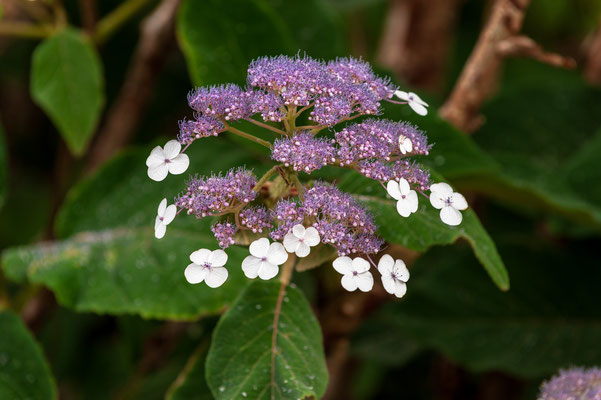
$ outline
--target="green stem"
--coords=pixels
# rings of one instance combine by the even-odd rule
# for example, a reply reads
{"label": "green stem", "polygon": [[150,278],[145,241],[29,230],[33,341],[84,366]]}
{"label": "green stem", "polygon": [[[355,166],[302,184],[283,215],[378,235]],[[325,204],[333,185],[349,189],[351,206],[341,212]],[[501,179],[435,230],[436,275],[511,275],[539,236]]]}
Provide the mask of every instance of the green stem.
{"label": "green stem", "polygon": [[265,183],[270,178],[275,174],[278,170],[279,165],[275,165],[262,176],[256,184],[253,189],[253,191],[258,192]]}
{"label": "green stem", "polygon": [[249,118],[246,120],[256,125],[272,131],[281,135],[286,135],[288,134],[284,131],[275,127],[269,125],[265,123],[255,120],[251,118]]}
{"label": "green stem", "polygon": [[126,0],[98,22],[94,36],[94,41],[99,44],[103,43],[118,29],[123,25],[134,15],[147,4],[151,0]]}
{"label": "green stem", "polygon": [[270,149],[272,148],[272,146],[270,142],[266,141],[255,136],[239,130],[229,125],[225,125],[226,127],[226,131],[228,131],[237,135],[245,138],[261,145]]}
{"label": "green stem", "polygon": [[12,22],[7,21],[0,23],[0,36],[6,35],[7,36],[17,36],[27,38],[37,39],[41,39],[45,38],[49,36],[54,32],[54,28],[48,25],[35,25],[26,23]]}
{"label": "green stem", "polygon": [[292,180],[294,185],[296,188],[298,192],[299,198],[302,200],[304,200],[304,193],[305,189],[298,177],[297,174],[290,174],[289,176]]}

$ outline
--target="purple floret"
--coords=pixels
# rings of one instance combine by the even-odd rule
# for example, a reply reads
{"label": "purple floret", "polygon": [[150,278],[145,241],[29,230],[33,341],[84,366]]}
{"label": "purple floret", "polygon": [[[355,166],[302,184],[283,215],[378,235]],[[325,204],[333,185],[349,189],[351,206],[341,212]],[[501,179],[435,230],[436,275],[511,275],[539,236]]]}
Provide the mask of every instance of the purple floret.
{"label": "purple floret", "polygon": [[238,229],[234,224],[227,222],[220,222],[213,225],[211,229],[219,245],[223,249],[225,249],[231,245],[235,244],[234,236]]}
{"label": "purple floret", "polygon": [[545,382],[541,387],[541,391],[538,400],[601,400],[601,369],[597,368],[584,369],[582,368],[572,368],[567,370],[561,370],[559,374],[555,376],[549,381]]}
{"label": "purple floret", "polygon": [[196,88],[188,94],[188,102],[191,108],[204,116],[212,116],[220,120],[231,121],[236,121],[247,118],[251,116],[251,111],[247,95],[238,85],[231,84],[216,86]]}
{"label": "purple floret", "polygon": [[291,138],[285,138],[276,140],[273,146],[271,157],[275,160],[284,163],[285,166],[292,166],[295,171],[303,171],[309,173],[335,161],[335,149],[330,140],[324,139],[315,139],[308,131],[297,135]]}
{"label": "purple floret", "polygon": [[242,226],[246,227],[255,233],[263,232],[264,229],[272,227],[271,215],[267,209],[263,207],[250,207],[243,209],[240,213],[240,222]]}

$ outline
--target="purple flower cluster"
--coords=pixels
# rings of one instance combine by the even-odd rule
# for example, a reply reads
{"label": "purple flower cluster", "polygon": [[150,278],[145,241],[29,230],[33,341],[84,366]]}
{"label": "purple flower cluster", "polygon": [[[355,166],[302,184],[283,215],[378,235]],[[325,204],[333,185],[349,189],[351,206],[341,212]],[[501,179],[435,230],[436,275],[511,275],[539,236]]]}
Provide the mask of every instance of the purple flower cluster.
{"label": "purple flower cluster", "polygon": [[183,144],[190,144],[195,140],[203,137],[216,136],[224,130],[224,124],[219,120],[211,116],[198,116],[193,120],[182,120],[179,124],[180,131],[178,137],[179,142]]}
{"label": "purple flower cluster", "polygon": [[413,186],[422,191],[429,189],[430,185],[430,173],[416,163],[405,160],[398,160],[392,164],[384,162],[378,160],[368,161],[363,160],[358,162],[356,168],[358,172],[367,177],[385,183],[391,180],[397,181],[401,178],[405,179]]}
{"label": "purple flower cluster", "polygon": [[220,222],[213,225],[211,229],[220,247],[224,249],[235,243],[234,235],[235,235],[238,229],[235,225],[228,222]]}
{"label": "purple flower cluster", "polygon": [[292,166],[295,171],[302,171],[309,173],[335,161],[335,149],[332,144],[331,140],[314,138],[309,132],[303,132],[293,137],[280,139],[276,140],[273,147],[271,157],[275,160],[284,163],[285,167]]}
{"label": "purple flower cluster", "polygon": [[250,117],[251,113],[246,93],[238,85],[230,84],[217,86],[197,88],[188,94],[188,102],[191,108],[204,116],[212,116],[218,119],[228,121],[235,121]]}
{"label": "purple flower cluster", "polygon": [[217,175],[213,175],[207,178],[204,177],[191,179],[188,183],[187,191],[183,193],[177,198],[175,203],[178,208],[186,209],[189,214],[195,214],[197,218],[202,218],[210,215],[214,215],[225,212],[237,204],[246,204],[254,200],[257,194],[253,189],[256,183],[256,177],[249,171],[242,168],[235,170],[230,170],[225,176]]}
{"label": "purple flower cluster", "polygon": [[303,203],[303,211],[306,216],[310,216],[316,221],[314,226],[320,234],[322,242],[330,244],[338,250],[339,255],[347,255],[353,253],[373,254],[379,252],[384,242],[375,235],[376,227],[372,217],[365,208],[353,199],[351,195],[343,192],[334,186],[323,183],[316,183],[314,187],[307,191]]}
{"label": "purple flower cluster", "polygon": [[264,229],[272,227],[271,215],[267,209],[263,207],[249,207],[242,210],[239,215],[240,219],[240,224],[245,227],[249,229],[254,233],[263,232]]}
{"label": "purple flower cluster", "polygon": [[283,240],[284,236],[289,233],[293,226],[302,223],[304,219],[304,210],[296,202],[289,200],[279,200],[272,211],[272,216],[277,222],[277,227],[269,235],[275,240]]}
{"label": "purple flower cluster", "polygon": [[597,368],[586,369],[580,368],[571,368],[573,369],[563,370],[549,381],[545,382],[541,387],[541,391],[538,400],[601,400],[601,369]]}

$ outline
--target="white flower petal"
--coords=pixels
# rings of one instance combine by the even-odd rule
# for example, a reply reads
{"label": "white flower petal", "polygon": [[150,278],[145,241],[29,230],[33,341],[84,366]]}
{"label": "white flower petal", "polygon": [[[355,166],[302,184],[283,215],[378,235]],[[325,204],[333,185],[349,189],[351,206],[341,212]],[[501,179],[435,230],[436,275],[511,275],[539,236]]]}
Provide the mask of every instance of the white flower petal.
{"label": "white flower petal", "polygon": [[165,144],[164,149],[164,153],[166,157],[167,158],[172,159],[179,155],[181,150],[181,144],[176,140],[170,140]]}
{"label": "white flower petal", "polygon": [[411,190],[406,196],[406,200],[410,202],[412,206],[413,207],[409,210],[413,213],[417,211],[418,209],[419,204],[418,197],[417,193],[415,191]]}
{"label": "white flower petal", "polygon": [[295,252],[297,248],[300,243],[299,238],[297,238],[292,232],[285,235],[283,242],[283,244],[286,250],[290,253],[291,253]]}
{"label": "white flower petal", "polygon": [[423,106],[428,106],[428,104],[421,99],[416,93],[410,92],[408,94],[410,98],[410,100],[414,102]]}
{"label": "white flower petal", "polygon": [[347,274],[342,277],[341,282],[342,287],[346,290],[350,292],[352,292],[356,290],[358,286],[357,287],[357,282],[354,276],[352,275]]}
{"label": "white flower petal", "polygon": [[287,261],[288,258],[288,254],[284,248],[284,246],[280,243],[275,242],[271,244],[268,250],[266,257],[269,262],[276,265],[280,265]]}
{"label": "white flower petal", "polygon": [[399,188],[402,195],[406,195],[407,194],[411,191],[409,183],[406,179],[402,178],[400,178],[399,183]]}
{"label": "white flower petal", "polygon": [[223,267],[213,267],[209,269],[207,268],[208,272],[205,278],[205,282],[209,287],[214,288],[221,286],[227,279],[229,273],[227,269]]}
{"label": "white flower petal", "polygon": [[190,254],[190,260],[194,263],[198,265],[203,265],[208,262],[207,261],[211,253],[211,251],[207,249],[200,249]]}
{"label": "white flower petal", "polygon": [[292,228],[292,232],[294,235],[295,236],[300,239],[304,238],[305,234],[305,227],[299,223]]}
{"label": "white flower petal", "polygon": [[317,230],[313,227],[310,227],[305,230],[304,241],[307,245],[312,246],[310,247],[317,246],[320,242],[320,236]]}
{"label": "white flower petal", "polygon": [[154,226],[155,232],[156,230],[159,226],[160,225],[164,225],[162,221],[160,216],[157,215],[155,218],[155,224]]}
{"label": "white flower petal", "polygon": [[266,256],[270,246],[269,240],[266,238],[261,238],[254,241],[250,244],[249,249],[250,254],[256,257],[261,258]]}
{"label": "white flower petal", "polygon": [[409,101],[409,94],[406,92],[400,90],[396,90],[394,94],[400,99],[405,101]]}
{"label": "white flower petal", "polygon": [[444,182],[439,182],[441,183],[436,183],[431,185],[430,188],[431,193],[437,193],[442,197],[447,198],[445,197],[449,197],[453,194],[453,190],[451,186]]}
{"label": "white flower petal", "polygon": [[384,289],[390,294],[394,295],[396,290],[396,280],[388,273],[382,275],[381,279]]}
{"label": "white flower petal", "polygon": [[208,256],[207,261],[213,267],[220,267],[224,266],[227,262],[228,258],[228,256],[223,250],[219,249],[216,250],[211,252],[212,253]]}
{"label": "white flower petal", "polygon": [[392,180],[387,183],[387,192],[393,199],[398,200],[400,199],[402,195],[398,181]]}
{"label": "white flower petal", "polygon": [[166,158],[167,158],[163,150],[160,146],[156,146],[151,152],[149,156],[147,157],[146,162],[146,166],[150,167],[159,165],[160,164],[164,163]]}
{"label": "white flower petal", "polygon": [[431,205],[435,208],[438,209],[445,207],[445,198],[444,198],[437,192],[431,192],[430,196],[429,197]]}
{"label": "white flower petal", "polygon": [[395,263],[393,257],[387,254],[384,254],[380,259],[378,263],[378,270],[382,275],[389,274],[392,272],[393,267]]}
{"label": "white flower petal", "polygon": [[341,274],[347,274],[352,272],[352,260],[351,258],[346,256],[342,256],[335,259],[332,264],[335,270]]}
{"label": "white flower petal", "polygon": [[296,256],[302,258],[303,258],[309,255],[310,253],[310,247],[304,242],[300,242],[297,247],[295,251]]}
{"label": "white flower petal", "polygon": [[406,198],[407,199],[404,199],[398,200],[397,205],[397,212],[403,217],[408,217],[411,215],[412,211],[410,211],[414,208],[414,204]]}
{"label": "white flower petal", "polygon": [[190,161],[188,155],[184,154],[181,154],[170,160],[170,162],[166,164],[170,173],[176,175],[181,174],[185,172],[189,166]]}
{"label": "white flower petal", "polygon": [[177,210],[176,206],[172,204],[167,207],[164,214],[163,219],[163,224],[168,225],[173,221],[176,215],[177,211]]}
{"label": "white flower petal", "polygon": [[456,226],[460,224],[462,220],[462,216],[461,212],[450,206],[446,206],[441,209],[440,213],[440,217],[442,221],[448,225],[452,226]]}
{"label": "white flower petal", "polygon": [[148,168],[147,173],[149,177],[150,178],[155,181],[161,181],[165,179],[168,174],[169,170],[166,164],[162,163],[155,166],[152,166]]}
{"label": "white flower petal", "polygon": [[390,292],[388,293],[394,294],[397,298],[401,298],[406,294],[407,290],[407,286],[404,282],[398,281],[394,281],[394,283],[395,287],[394,292]]}
{"label": "white flower petal", "polygon": [[161,221],[159,224],[155,224],[155,237],[158,239],[160,239],[164,237],[166,232],[166,227]]}
{"label": "white flower petal", "polygon": [[266,261],[260,262],[260,266],[258,270],[258,275],[260,279],[267,280],[271,279],[274,277],[278,274],[279,270],[278,266],[273,264]]}
{"label": "white flower petal", "polygon": [[410,274],[404,262],[404,261],[400,260],[400,259],[395,261],[392,272],[394,272],[395,276],[400,280],[404,282],[408,281],[410,277]]}
{"label": "white flower petal", "polygon": [[366,260],[360,257],[357,257],[353,259],[352,264],[352,270],[357,272],[360,273],[367,272],[370,268],[370,263]]}
{"label": "white flower petal", "polygon": [[453,207],[454,208],[458,210],[464,210],[468,208],[468,206],[467,202],[465,198],[462,194],[456,192],[451,195],[451,203]]}
{"label": "white flower petal", "polygon": [[259,268],[261,264],[261,259],[251,255],[249,255],[243,260],[242,265],[242,269],[246,277],[253,279],[257,277],[258,275]]}
{"label": "white flower petal", "polygon": [[165,197],[160,203],[158,207],[157,214],[159,217],[163,217],[165,213],[165,211],[167,207],[167,200]]}
{"label": "white flower petal", "polygon": [[422,105],[415,102],[411,102],[410,100],[409,105],[413,110],[413,111],[422,116],[428,115],[427,114],[427,108]]}
{"label": "white flower petal", "polygon": [[208,269],[203,266],[199,266],[194,263],[188,265],[184,272],[185,277],[188,282],[192,284],[196,284],[202,282],[205,278],[207,274]]}
{"label": "white flower petal", "polygon": [[408,138],[401,136],[399,139],[399,147],[401,151],[402,154],[410,153],[413,149],[412,145],[412,141]]}
{"label": "white flower petal", "polygon": [[372,274],[369,272],[365,272],[357,275],[355,278],[358,288],[363,292],[367,292],[373,289],[374,281]]}

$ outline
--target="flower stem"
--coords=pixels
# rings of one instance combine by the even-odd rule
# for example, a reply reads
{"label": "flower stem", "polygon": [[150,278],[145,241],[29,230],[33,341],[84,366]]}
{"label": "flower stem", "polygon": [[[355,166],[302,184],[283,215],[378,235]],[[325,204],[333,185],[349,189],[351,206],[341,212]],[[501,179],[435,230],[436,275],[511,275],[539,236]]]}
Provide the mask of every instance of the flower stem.
{"label": "flower stem", "polygon": [[287,133],[286,132],[282,130],[251,118],[246,119],[246,120],[256,125],[272,131],[281,135],[287,135]]}
{"label": "flower stem", "polygon": [[284,287],[288,285],[290,282],[293,273],[295,262],[296,264],[296,257],[294,254],[290,254],[287,261],[283,264],[281,273],[280,277],[280,281]]}
{"label": "flower stem", "polygon": [[98,22],[95,34],[93,38],[96,43],[102,44],[118,29],[123,25],[151,0],[126,0]]}
{"label": "flower stem", "polygon": [[293,173],[295,174],[290,174],[289,176],[292,180],[292,181],[298,192],[298,194],[301,200],[304,200],[304,193],[305,189],[298,177],[297,174]]}
{"label": "flower stem", "polygon": [[272,146],[270,142],[266,141],[255,136],[242,131],[235,128],[229,125],[226,125],[226,130],[237,135],[245,138],[261,145],[270,149],[272,148]]}
{"label": "flower stem", "polygon": [[38,39],[42,39],[47,37],[51,35],[54,31],[53,27],[49,25],[35,25],[27,23],[5,21],[0,23],[0,36],[6,35],[7,36],[16,36],[26,38]]}
{"label": "flower stem", "polygon": [[272,176],[277,172],[280,165],[275,165],[262,176],[253,188],[253,191],[258,192],[268,179]]}

